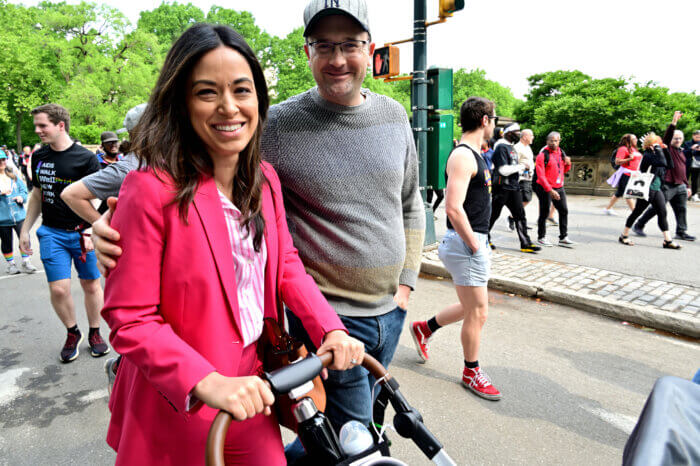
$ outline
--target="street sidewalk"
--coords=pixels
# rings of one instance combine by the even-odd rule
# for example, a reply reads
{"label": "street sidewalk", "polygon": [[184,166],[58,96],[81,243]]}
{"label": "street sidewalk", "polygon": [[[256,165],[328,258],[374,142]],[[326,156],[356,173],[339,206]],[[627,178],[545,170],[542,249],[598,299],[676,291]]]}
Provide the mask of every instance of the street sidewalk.
{"label": "street sidewalk", "polygon": [[[535,297],[623,320],[695,338],[700,338],[700,287],[692,286],[697,282],[698,244],[684,242],[681,255],[668,255],[669,250],[653,251],[651,247],[627,247],[615,244],[614,238],[609,238],[613,225],[624,222],[624,217],[607,217],[600,214],[600,210],[609,199],[586,196],[569,196],[569,209],[574,221],[573,239],[599,236],[596,240],[580,242],[575,249],[550,248],[537,255],[516,252],[515,233],[507,231],[504,221],[508,213],[506,208],[491,233],[498,248],[492,255],[492,270],[488,287],[531,297]],[[423,252],[422,272],[447,278],[451,277],[437,256],[437,250]],[[676,267],[692,267],[694,274],[684,274],[684,280],[663,280],[674,275],[668,271]],[[444,235],[444,209],[440,207],[437,214],[436,227],[438,239]],[[699,210],[695,204],[689,210],[689,220],[697,225]],[[651,235],[658,235],[658,229],[654,223],[646,227]],[[527,210],[529,220],[533,223],[535,212],[531,203]],[[642,260],[651,252],[659,255],[651,260]],[[669,208],[669,223],[674,224],[673,214]]]}

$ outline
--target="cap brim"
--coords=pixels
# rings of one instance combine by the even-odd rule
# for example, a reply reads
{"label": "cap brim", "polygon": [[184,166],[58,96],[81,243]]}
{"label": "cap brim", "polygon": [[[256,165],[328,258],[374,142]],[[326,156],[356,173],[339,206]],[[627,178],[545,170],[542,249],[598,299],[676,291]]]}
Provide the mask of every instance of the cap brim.
{"label": "cap brim", "polygon": [[117,138],[111,138],[109,139],[103,140],[102,143],[113,142],[117,142],[120,140]]}
{"label": "cap brim", "polygon": [[328,16],[337,15],[344,15],[352,19],[365,31],[369,33],[369,30],[356,18],[351,14],[344,10],[335,8],[328,8],[319,12],[310,20],[308,24],[305,28],[303,33],[304,37],[308,37],[309,33],[317,23],[320,20]]}

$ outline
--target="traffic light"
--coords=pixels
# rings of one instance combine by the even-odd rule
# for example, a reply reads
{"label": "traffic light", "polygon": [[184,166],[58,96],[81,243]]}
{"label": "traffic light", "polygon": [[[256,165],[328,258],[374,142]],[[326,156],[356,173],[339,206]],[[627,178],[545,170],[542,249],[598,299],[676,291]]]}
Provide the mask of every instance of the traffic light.
{"label": "traffic light", "polygon": [[439,0],[439,18],[451,17],[455,11],[458,11],[464,8],[465,4],[464,0]]}
{"label": "traffic light", "polygon": [[400,74],[399,51],[398,47],[392,46],[387,46],[375,49],[373,57],[373,77],[376,79],[393,77]]}

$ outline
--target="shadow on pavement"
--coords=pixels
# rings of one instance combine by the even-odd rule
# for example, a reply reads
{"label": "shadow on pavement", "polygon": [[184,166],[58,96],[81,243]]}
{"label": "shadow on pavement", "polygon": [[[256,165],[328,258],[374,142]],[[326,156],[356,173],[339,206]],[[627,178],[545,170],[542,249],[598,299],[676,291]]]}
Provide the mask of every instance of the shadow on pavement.
{"label": "shadow on pavement", "polygon": [[588,376],[639,394],[645,396],[650,392],[657,379],[670,374],[660,371],[640,362],[613,354],[597,352],[577,352],[555,347],[549,347],[546,352],[569,360],[575,369]]}
{"label": "shadow on pavement", "polygon": [[[628,437],[628,432],[620,429],[605,421],[593,413],[606,411],[599,402],[570,392],[553,380],[541,374],[523,369],[498,366],[487,366],[487,372],[504,396],[500,402],[494,402],[480,399],[465,391],[465,395],[471,403],[476,402],[498,415],[522,419],[539,419],[551,423],[580,436],[618,449],[623,447]],[[459,384],[459,379],[452,374],[446,374],[427,365],[420,365],[415,362],[415,349],[400,345],[391,366],[397,367],[452,384]]]}

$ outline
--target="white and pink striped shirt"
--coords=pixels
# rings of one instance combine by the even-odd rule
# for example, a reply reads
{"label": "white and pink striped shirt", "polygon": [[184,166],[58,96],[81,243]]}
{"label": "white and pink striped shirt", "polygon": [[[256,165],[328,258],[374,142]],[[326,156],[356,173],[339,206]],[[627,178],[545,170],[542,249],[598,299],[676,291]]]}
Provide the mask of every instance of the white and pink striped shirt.
{"label": "white and pink striped shirt", "polygon": [[235,272],[237,283],[237,295],[239,307],[242,337],[244,342],[244,347],[256,342],[262,333],[264,312],[264,278],[267,255],[265,240],[262,241],[260,252],[254,251],[253,240],[255,232],[251,222],[250,235],[240,222],[241,212],[226,196],[219,191],[219,196],[221,200],[232,249]]}

